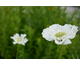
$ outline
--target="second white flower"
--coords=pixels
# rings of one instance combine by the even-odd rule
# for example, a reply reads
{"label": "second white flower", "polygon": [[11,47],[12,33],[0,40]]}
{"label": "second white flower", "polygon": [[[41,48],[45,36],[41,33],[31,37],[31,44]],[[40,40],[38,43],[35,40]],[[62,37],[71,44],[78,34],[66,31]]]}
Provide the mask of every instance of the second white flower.
{"label": "second white flower", "polygon": [[16,43],[20,44],[25,45],[25,44],[28,40],[26,37],[25,39],[26,35],[27,34],[21,34],[21,35],[20,37],[18,33],[16,33],[12,38],[12,36],[10,37],[14,40],[13,44],[18,44]]}
{"label": "second white flower", "polygon": [[54,40],[56,44],[70,44],[72,42],[68,39],[73,39],[75,36],[78,30],[78,27],[74,25],[66,24],[63,26],[62,26],[58,24],[53,24],[55,25],[51,25],[50,27],[43,30],[42,35],[45,39],[49,41],[53,41]]}

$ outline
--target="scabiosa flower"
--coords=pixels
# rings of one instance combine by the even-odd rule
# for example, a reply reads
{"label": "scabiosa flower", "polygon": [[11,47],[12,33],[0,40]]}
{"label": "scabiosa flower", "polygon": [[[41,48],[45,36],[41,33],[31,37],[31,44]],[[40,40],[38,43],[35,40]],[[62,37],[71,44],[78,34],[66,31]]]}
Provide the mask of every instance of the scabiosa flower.
{"label": "scabiosa flower", "polygon": [[63,26],[62,26],[58,24],[54,24],[49,27],[43,30],[42,35],[45,39],[49,41],[53,41],[54,40],[56,44],[62,44],[66,45],[67,44],[71,44],[70,38],[71,39],[73,39],[75,36],[78,30],[78,27],[74,25],[66,24]]}
{"label": "scabiosa flower", "polygon": [[21,35],[20,37],[18,33],[16,33],[12,38],[12,36],[10,37],[14,40],[13,44],[18,44],[16,43],[20,44],[25,45],[25,44],[28,40],[26,37],[25,39],[26,35],[27,34],[21,34]]}

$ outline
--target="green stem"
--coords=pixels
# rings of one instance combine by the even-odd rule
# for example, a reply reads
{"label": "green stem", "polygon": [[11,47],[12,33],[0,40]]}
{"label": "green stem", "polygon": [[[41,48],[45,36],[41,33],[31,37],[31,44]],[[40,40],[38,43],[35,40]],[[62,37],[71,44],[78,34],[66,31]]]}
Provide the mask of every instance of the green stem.
{"label": "green stem", "polygon": [[25,59],[25,54],[24,56],[25,52],[25,46],[23,49],[23,59]]}
{"label": "green stem", "polygon": [[62,43],[61,49],[60,56],[59,54],[59,59],[61,59],[62,55],[63,48],[63,44]]}
{"label": "green stem", "polygon": [[19,43],[17,49],[16,60],[18,57],[19,47]]}

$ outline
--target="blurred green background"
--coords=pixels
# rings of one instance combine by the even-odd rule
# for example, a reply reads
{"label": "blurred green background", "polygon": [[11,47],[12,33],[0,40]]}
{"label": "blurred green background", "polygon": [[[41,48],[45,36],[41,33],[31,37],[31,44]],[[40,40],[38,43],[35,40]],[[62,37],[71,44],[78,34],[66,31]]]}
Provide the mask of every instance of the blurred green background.
{"label": "blurred green background", "polygon": [[[61,49],[61,45],[56,45],[53,40],[53,42],[50,42],[46,40],[43,38],[41,32],[42,34],[43,29],[48,27],[53,24],[58,24],[62,25],[67,24],[75,25],[79,27],[80,27],[80,12],[77,10],[72,13],[66,12],[64,11],[66,11],[66,7],[63,9],[62,10],[60,6],[0,6],[0,58],[3,59],[14,59],[16,58],[17,48],[17,44],[15,45],[14,46],[13,41],[10,37],[14,35],[16,33],[23,34],[27,34],[27,37],[29,41],[24,45],[26,46],[21,45],[19,49],[19,54],[18,58],[21,59],[58,59],[60,54]],[[63,47],[63,52],[62,59],[71,59],[76,58],[74,59],[80,58],[80,32],[79,30],[75,38],[71,40],[72,42],[72,44],[66,45]],[[74,17],[77,15],[78,15],[78,17]],[[80,31],[80,28],[79,29]]]}

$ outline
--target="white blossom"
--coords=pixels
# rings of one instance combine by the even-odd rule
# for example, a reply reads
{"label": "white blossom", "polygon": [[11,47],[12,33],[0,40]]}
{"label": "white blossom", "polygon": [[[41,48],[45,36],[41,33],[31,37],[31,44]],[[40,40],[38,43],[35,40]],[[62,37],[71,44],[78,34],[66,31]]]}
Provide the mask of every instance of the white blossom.
{"label": "white blossom", "polygon": [[71,44],[70,38],[71,39],[73,39],[75,36],[78,30],[78,27],[74,25],[66,24],[63,26],[62,26],[58,24],[54,24],[52,25],[47,28],[43,30],[42,35],[46,40],[51,41],[55,41],[56,44],[62,44],[66,45],[67,44]]}
{"label": "white blossom", "polygon": [[15,40],[14,41],[13,44],[20,44],[25,45],[25,44],[28,40],[26,37],[25,39],[26,35],[27,34],[21,34],[21,35],[20,37],[18,33],[17,33],[12,37],[11,35],[11,39]]}

